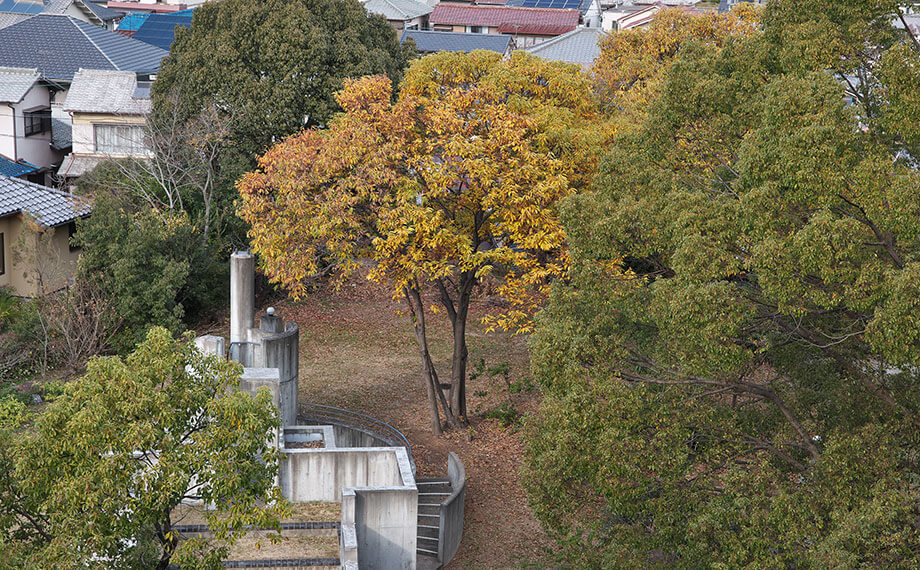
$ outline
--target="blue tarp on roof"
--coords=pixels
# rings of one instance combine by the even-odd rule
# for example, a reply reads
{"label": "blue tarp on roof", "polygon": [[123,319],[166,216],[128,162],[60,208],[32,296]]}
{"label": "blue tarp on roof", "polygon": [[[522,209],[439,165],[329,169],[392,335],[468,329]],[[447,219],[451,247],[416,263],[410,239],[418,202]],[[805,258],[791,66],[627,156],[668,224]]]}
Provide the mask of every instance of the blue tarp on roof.
{"label": "blue tarp on roof", "polygon": [[129,13],[120,21],[116,29],[118,30],[131,31],[137,31],[150,15],[149,13]]}
{"label": "blue tarp on roof", "polygon": [[180,26],[187,28],[191,25],[194,9],[187,9],[168,14],[151,14],[139,27],[132,38],[166,50],[170,49],[175,37],[175,27]]}
{"label": "blue tarp on roof", "polygon": [[23,162],[17,162],[0,155],[0,175],[11,177],[17,177],[37,171],[39,167]]}

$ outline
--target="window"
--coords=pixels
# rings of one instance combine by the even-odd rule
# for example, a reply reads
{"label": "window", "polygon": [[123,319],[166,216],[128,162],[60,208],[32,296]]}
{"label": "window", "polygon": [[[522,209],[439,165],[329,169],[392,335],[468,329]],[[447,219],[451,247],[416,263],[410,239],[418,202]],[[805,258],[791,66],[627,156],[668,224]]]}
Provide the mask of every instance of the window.
{"label": "window", "polygon": [[4,234],[0,232],[0,275],[3,275],[5,272],[5,265],[4,242]]}
{"label": "window", "polygon": [[94,125],[95,152],[101,154],[142,155],[149,153],[144,142],[144,127],[139,125]]}
{"label": "window", "polygon": [[469,32],[472,33],[483,33],[482,27],[480,26],[470,26],[469,28]]}
{"label": "window", "polygon": [[24,112],[24,135],[27,137],[47,132],[51,130],[51,112],[50,108],[42,108]]}

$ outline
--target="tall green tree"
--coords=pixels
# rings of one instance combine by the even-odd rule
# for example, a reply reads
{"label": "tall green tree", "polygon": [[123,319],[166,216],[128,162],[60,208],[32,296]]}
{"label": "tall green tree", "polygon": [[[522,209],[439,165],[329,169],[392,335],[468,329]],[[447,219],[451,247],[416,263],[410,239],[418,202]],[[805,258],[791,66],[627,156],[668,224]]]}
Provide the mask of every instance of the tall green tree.
{"label": "tall green tree", "polygon": [[[128,358],[108,357],[90,361],[85,376],[72,383],[39,416],[33,427],[11,438],[8,425],[0,422],[0,522],[0,543],[11,556],[3,562],[29,568],[69,567],[154,568],[165,570],[172,561],[184,568],[221,568],[230,543],[250,525],[278,528],[286,507],[274,482],[279,460],[271,443],[280,421],[267,390],[254,397],[238,390],[239,365],[201,354],[188,337],[177,341],[164,329],[156,327]],[[180,538],[173,526],[173,509],[188,499],[215,506],[204,513],[216,539]]]}
{"label": "tall green tree", "polygon": [[[223,179],[230,185],[243,172],[255,165],[255,158],[273,143],[308,126],[325,124],[339,108],[332,95],[343,86],[344,78],[382,73],[397,81],[407,61],[407,55],[392,28],[382,16],[368,14],[357,0],[267,0],[256,2],[229,0],[197,8],[190,28],[178,30],[169,56],[164,60],[153,89],[153,124],[160,130],[168,128],[177,113],[181,122],[195,120],[205,109],[216,108],[221,115],[218,119],[228,126],[227,148],[222,151],[220,160]],[[233,192],[229,185],[224,190]]]}
{"label": "tall green tree", "polygon": [[[540,316],[533,344],[533,366],[546,394],[540,415],[532,422],[525,481],[534,507],[574,566],[775,567],[915,567],[920,560],[918,492],[920,403],[920,180],[910,142],[918,49],[911,35],[890,27],[896,12],[875,2],[847,3],[845,18],[823,12],[832,3],[777,1],[768,6],[763,34],[716,49],[692,42],[682,47],[642,125],[615,140],[592,190],[568,199],[563,210],[573,264],[571,283],[556,288],[549,308]],[[858,46],[873,52],[874,113],[861,100],[850,106],[843,74]]]}
{"label": "tall green tree", "polygon": [[175,332],[184,330],[186,319],[196,317],[223,301],[226,288],[226,271],[209,250],[201,245],[201,231],[190,222],[187,213],[182,210],[160,209],[141,203],[128,195],[111,193],[101,190],[94,201],[93,216],[78,222],[74,243],[83,247],[78,264],[77,279],[95,287],[110,301],[122,322],[121,331],[116,335],[115,348],[124,353],[144,338],[150,326],[163,326]]}

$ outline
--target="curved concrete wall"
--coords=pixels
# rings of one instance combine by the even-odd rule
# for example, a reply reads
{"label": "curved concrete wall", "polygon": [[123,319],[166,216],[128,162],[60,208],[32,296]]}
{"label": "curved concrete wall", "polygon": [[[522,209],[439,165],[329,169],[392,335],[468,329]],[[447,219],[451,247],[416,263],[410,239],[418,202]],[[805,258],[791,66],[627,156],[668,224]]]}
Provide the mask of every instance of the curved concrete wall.
{"label": "curved concrete wall", "polygon": [[[293,322],[286,323],[284,331],[276,332],[270,329],[265,331],[265,317],[262,317],[262,328],[249,330],[249,341],[253,343],[252,348],[252,366],[264,368],[278,368],[280,378],[280,406],[282,423],[286,426],[297,424],[298,383],[299,361],[299,332],[298,325]],[[280,322],[280,318],[274,317]]]}
{"label": "curved concrete wall", "polygon": [[448,476],[452,489],[452,494],[441,504],[439,530],[439,561],[445,565],[453,559],[459,547],[463,532],[466,477],[464,467],[458,456],[453,452],[449,452],[448,459]]}

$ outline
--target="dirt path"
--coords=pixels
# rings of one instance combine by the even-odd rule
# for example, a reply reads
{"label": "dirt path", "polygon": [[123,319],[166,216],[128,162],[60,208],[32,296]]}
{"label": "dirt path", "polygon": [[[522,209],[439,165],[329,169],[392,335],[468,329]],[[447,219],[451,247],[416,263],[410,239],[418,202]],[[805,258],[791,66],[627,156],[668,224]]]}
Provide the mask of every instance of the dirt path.
{"label": "dirt path", "polygon": [[[376,417],[400,429],[409,438],[420,476],[445,476],[447,451],[456,451],[466,466],[468,481],[464,538],[456,559],[448,568],[509,568],[540,561],[541,548],[548,541],[528,508],[518,477],[523,448],[520,435],[515,428],[504,428],[496,419],[484,419],[481,415],[508,398],[504,380],[483,375],[469,382],[468,389],[472,426],[467,430],[450,432],[439,438],[430,435],[420,361],[408,317],[397,314],[398,307],[383,288],[357,280],[338,291],[324,290],[299,303],[289,301],[275,304],[285,319],[297,321],[301,331],[300,400],[343,407]],[[525,339],[504,334],[486,334],[479,321],[487,309],[480,302],[471,309],[469,344],[471,369],[483,358],[487,368],[507,361],[511,367],[511,381],[526,379],[528,367]],[[442,371],[449,363],[449,321],[439,315],[430,317],[433,357]],[[535,405],[536,395],[524,392],[513,396],[516,408],[527,411]]]}

